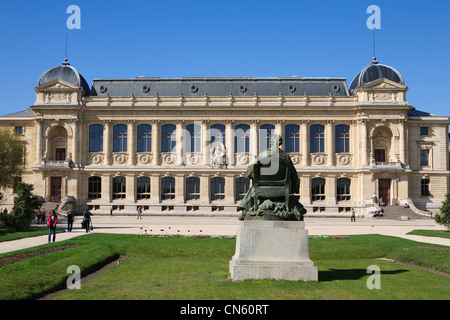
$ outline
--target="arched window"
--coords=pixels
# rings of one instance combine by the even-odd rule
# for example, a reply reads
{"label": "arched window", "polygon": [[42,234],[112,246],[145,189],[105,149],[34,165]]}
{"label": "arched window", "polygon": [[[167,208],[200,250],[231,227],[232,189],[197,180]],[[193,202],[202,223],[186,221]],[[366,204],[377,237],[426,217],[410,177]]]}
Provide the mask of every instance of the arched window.
{"label": "arched window", "polygon": [[324,126],[322,125],[317,124],[315,125],[311,125],[310,130],[310,152],[313,153],[317,153],[324,152]]}
{"label": "arched window", "polygon": [[250,150],[249,146],[250,134],[250,126],[245,124],[240,124],[235,127],[235,153],[248,153]]}
{"label": "arched window", "polygon": [[164,200],[168,200],[175,199],[175,178],[171,177],[165,177],[161,179],[161,199]]}
{"label": "arched window", "polygon": [[112,198],[113,200],[118,199],[125,199],[126,197],[126,178],[124,177],[114,177],[113,179],[112,192]]}
{"label": "arched window", "polygon": [[101,197],[101,177],[95,176],[94,177],[90,177],[88,180],[88,199],[100,199]]}
{"label": "arched window", "polygon": [[148,124],[142,124],[137,127],[137,152],[150,152],[152,151],[151,147],[152,143],[152,126]]}
{"label": "arched window", "polygon": [[161,152],[175,152],[176,146],[176,126],[172,124],[166,124],[161,127]]}
{"label": "arched window", "polygon": [[94,124],[89,127],[89,152],[102,152],[103,150],[103,133],[104,129],[103,125],[99,124]]}
{"label": "arched window", "polygon": [[197,153],[201,151],[201,126],[196,124],[191,124],[186,126],[186,131],[188,132],[188,136],[186,138],[186,152],[195,153]]}
{"label": "arched window", "polygon": [[216,125],[212,125],[210,129],[211,140],[210,141],[212,145],[213,143],[214,142],[220,142],[225,145],[225,126],[221,124],[214,124]]}
{"label": "arched window", "polygon": [[151,195],[151,181],[149,177],[141,177],[137,178],[137,200],[148,199],[150,199]]}
{"label": "arched window", "polygon": [[337,201],[346,201],[350,200],[351,196],[350,191],[350,183],[351,183],[350,179],[346,178],[340,178],[338,179],[337,180]]}
{"label": "arched window", "polygon": [[274,125],[266,124],[260,126],[259,134],[259,142],[260,152],[264,151],[269,148],[270,148],[271,144],[271,138],[274,133],[275,133],[275,129]]}
{"label": "arched window", "polygon": [[321,178],[313,178],[311,183],[312,183],[311,191],[312,197],[312,201],[318,201],[325,200],[325,179]]}
{"label": "arched window", "polygon": [[300,142],[299,126],[294,124],[290,124],[285,126],[285,140],[284,144],[285,148],[285,152],[291,153],[295,153],[299,152]]}
{"label": "arched window", "polygon": [[350,127],[347,125],[339,125],[335,126],[335,152],[338,153],[346,153],[350,152]]}
{"label": "arched window", "polygon": [[225,179],[221,177],[216,177],[211,179],[211,201],[218,200],[223,200],[225,197]]}
{"label": "arched window", "polygon": [[186,200],[195,200],[200,198],[200,179],[197,177],[190,177],[186,179]]}
{"label": "arched window", "polygon": [[250,180],[247,179],[243,177],[238,177],[240,178],[236,178],[235,183],[235,197],[236,201],[241,201],[249,190]]}
{"label": "arched window", "polygon": [[113,152],[127,152],[127,126],[123,124],[118,124],[113,127]]}

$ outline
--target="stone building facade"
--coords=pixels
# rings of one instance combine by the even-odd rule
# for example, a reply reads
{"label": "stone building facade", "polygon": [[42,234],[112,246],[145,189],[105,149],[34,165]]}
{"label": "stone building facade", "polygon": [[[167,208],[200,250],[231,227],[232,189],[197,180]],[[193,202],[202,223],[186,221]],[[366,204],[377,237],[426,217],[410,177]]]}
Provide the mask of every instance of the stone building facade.
{"label": "stone building facade", "polygon": [[[392,205],[407,203],[420,209],[437,210],[449,189],[449,117],[430,114],[413,108],[406,100],[407,87],[400,73],[393,68],[379,63],[375,59],[355,77],[348,88],[345,78],[321,78],[287,77],[265,78],[241,77],[205,77],[171,78],[144,77],[94,80],[91,87],[75,68],[66,62],[43,73],[36,88],[36,102],[27,110],[0,117],[0,128],[9,128],[22,136],[26,144],[26,158],[21,181],[33,184],[35,193],[49,202],[60,203],[63,211],[71,206],[79,210],[88,207],[93,213],[106,214],[113,210],[115,214],[134,214],[138,206],[142,206],[144,214],[238,214],[237,206],[249,187],[249,181],[244,178],[245,171],[256,156],[268,146],[272,133],[280,134],[284,140],[283,149],[290,154],[300,179],[300,202],[308,209],[308,215],[348,216],[352,207],[358,215],[367,214],[372,207],[372,194]],[[3,206],[11,206],[14,194],[11,189]]]}

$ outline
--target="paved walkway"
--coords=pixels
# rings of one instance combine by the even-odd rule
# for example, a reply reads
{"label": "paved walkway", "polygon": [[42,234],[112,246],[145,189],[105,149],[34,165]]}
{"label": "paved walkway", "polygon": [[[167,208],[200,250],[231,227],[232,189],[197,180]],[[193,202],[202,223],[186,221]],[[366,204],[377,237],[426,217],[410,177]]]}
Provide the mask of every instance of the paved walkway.
{"label": "paved walkway", "polygon": [[[150,234],[221,235],[236,235],[239,224],[237,217],[199,217],[177,216],[143,216],[140,221],[134,216],[93,216],[94,229],[91,233],[106,233],[137,234],[146,232]],[[422,242],[450,246],[450,239],[407,235],[413,229],[444,230],[443,226],[436,224],[433,219],[401,220],[382,218],[358,218],[353,222],[346,218],[312,218],[305,217],[305,227],[310,235],[342,235],[365,234],[379,234],[399,237]],[[47,243],[48,239],[47,235],[11,241],[0,242],[0,253],[4,253],[27,248]],[[56,240],[60,241],[86,234],[81,227],[81,217],[76,217],[73,231],[56,234]],[[66,221],[61,218],[58,228],[66,228]]]}

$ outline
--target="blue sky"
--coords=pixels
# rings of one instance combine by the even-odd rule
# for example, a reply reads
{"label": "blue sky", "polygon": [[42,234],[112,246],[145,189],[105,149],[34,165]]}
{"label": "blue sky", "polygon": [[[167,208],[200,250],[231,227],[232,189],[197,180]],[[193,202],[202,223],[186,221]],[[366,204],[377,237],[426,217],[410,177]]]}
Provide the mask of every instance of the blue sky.
{"label": "blue sky", "polygon": [[[34,89],[42,72],[61,63],[65,55],[65,37],[68,32],[68,60],[86,79],[91,86],[93,79],[145,76],[170,77],[195,76],[244,76],[267,77],[297,75],[307,77],[344,77],[348,84],[371,60],[373,55],[372,32],[365,26],[370,14],[365,13],[369,5],[378,5],[381,10],[381,29],[376,31],[376,55],[380,63],[389,65],[401,72],[409,89],[407,97],[409,103],[418,109],[449,117],[450,104],[448,100],[450,65],[450,1],[378,0],[279,0],[275,1],[255,0],[133,0],[123,1],[41,0],[37,1],[3,1],[0,7],[0,115],[27,109],[35,100]],[[67,30],[66,22],[70,15],[65,10],[73,4],[81,8],[81,30]]]}

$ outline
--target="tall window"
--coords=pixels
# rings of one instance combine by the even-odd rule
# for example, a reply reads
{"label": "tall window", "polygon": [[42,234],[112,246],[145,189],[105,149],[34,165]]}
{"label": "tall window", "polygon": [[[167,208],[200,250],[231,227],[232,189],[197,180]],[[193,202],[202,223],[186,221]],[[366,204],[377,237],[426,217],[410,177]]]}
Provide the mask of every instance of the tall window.
{"label": "tall window", "polygon": [[113,127],[113,152],[127,152],[127,126],[123,124],[118,124]]}
{"label": "tall window", "polygon": [[420,151],[420,166],[428,166],[429,164],[429,151],[427,148],[426,150],[422,149]]}
{"label": "tall window", "polygon": [[285,147],[285,151],[289,153],[295,153],[299,152],[300,141],[299,126],[297,125],[291,124],[285,126],[285,144],[284,142]]}
{"label": "tall window", "polygon": [[176,126],[172,124],[166,124],[161,127],[161,152],[175,152],[176,144]]}
{"label": "tall window", "polygon": [[186,138],[186,152],[194,153],[197,152],[197,153],[201,151],[201,126],[200,126],[196,124],[191,124],[186,126],[186,130],[188,134]]}
{"label": "tall window", "polygon": [[350,152],[349,142],[350,134],[350,127],[347,125],[339,125],[335,126],[335,152],[338,153],[346,153]]}
{"label": "tall window", "polygon": [[235,152],[238,153],[248,153],[250,149],[249,147],[250,133],[250,126],[245,124],[240,124],[235,127]]}
{"label": "tall window", "polygon": [[152,126],[147,124],[142,124],[137,127],[137,152],[151,152],[152,128]]}
{"label": "tall window", "polygon": [[126,178],[124,177],[114,177],[113,180],[112,197],[113,201],[115,199],[125,199],[126,197]]}
{"label": "tall window", "polygon": [[260,137],[260,152],[267,150],[271,145],[271,138],[274,133],[275,133],[275,128],[274,126],[269,124],[265,124],[260,126],[260,131],[259,129]]}
{"label": "tall window", "polygon": [[313,178],[312,181],[312,201],[318,201],[325,200],[325,180],[322,178]]}
{"label": "tall window", "polygon": [[225,179],[220,177],[216,177],[211,179],[211,199],[212,201],[217,200],[223,200],[225,197]]}
{"label": "tall window", "polygon": [[100,199],[101,197],[101,177],[93,176],[95,177],[90,177],[88,180],[88,199]]}
{"label": "tall window", "polygon": [[225,145],[225,126],[221,124],[216,124],[211,126],[210,131],[211,137],[211,141],[210,139],[211,144],[216,141],[219,142],[220,142]]}
{"label": "tall window", "polygon": [[200,198],[200,179],[197,177],[190,177],[186,179],[186,200],[195,200]]}
{"label": "tall window", "polygon": [[175,178],[171,177],[165,177],[161,179],[161,199],[164,200],[168,200],[175,199]]}
{"label": "tall window", "polygon": [[337,179],[337,200],[340,201],[345,201],[350,200],[351,197],[350,192],[350,179],[346,178],[341,178]]}
{"label": "tall window", "polygon": [[102,152],[103,150],[103,125],[98,124],[94,124],[89,127],[89,152]]}
{"label": "tall window", "polygon": [[317,125],[311,125],[310,130],[310,151],[311,153],[315,153],[324,152],[324,127],[325,126],[316,124]]}
{"label": "tall window", "polygon": [[430,189],[429,184],[430,186],[430,179],[421,179],[421,196],[430,196]]}
{"label": "tall window", "polygon": [[151,184],[150,183],[151,181],[149,177],[139,177],[137,180],[137,200],[148,199],[150,199],[151,193],[151,187],[150,189]]}
{"label": "tall window", "polygon": [[236,201],[238,201],[242,200],[248,191],[249,190],[250,180],[246,179],[244,177],[240,177],[235,179],[235,197]]}

